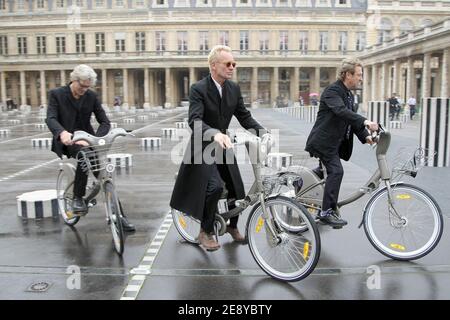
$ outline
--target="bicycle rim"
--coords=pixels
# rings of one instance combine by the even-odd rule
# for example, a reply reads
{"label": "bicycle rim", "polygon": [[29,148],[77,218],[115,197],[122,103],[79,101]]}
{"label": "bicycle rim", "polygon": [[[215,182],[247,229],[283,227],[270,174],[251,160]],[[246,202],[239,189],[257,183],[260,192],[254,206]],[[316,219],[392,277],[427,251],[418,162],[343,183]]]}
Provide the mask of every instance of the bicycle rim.
{"label": "bicycle rim", "polygon": [[373,196],[368,205],[366,211],[366,217],[364,223],[366,234],[374,247],[383,254],[391,258],[399,260],[411,260],[420,258],[432,251],[439,241],[442,234],[443,226],[443,222],[442,215],[438,206],[432,198],[424,191],[414,186],[402,184],[391,187],[394,200],[394,207],[402,219],[389,212],[388,197],[387,189],[382,190]]}
{"label": "bicycle rim", "polygon": [[113,238],[114,247],[116,251],[119,255],[122,255],[124,248],[124,238],[121,220],[120,209],[117,196],[114,187],[111,183],[106,183],[105,190],[106,208],[110,223],[110,226]]}
{"label": "bicycle rim", "polygon": [[302,218],[305,223],[307,228],[304,232],[289,232],[288,230],[275,226],[277,237],[273,238],[268,228],[268,222],[263,217],[263,212],[260,205],[254,208],[248,219],[246,230],[250,250],[258,265],[269,275],[276,279],[284,281],[298,281],[308,276],[314,269],[318,261],[320,254],[320,236],[314,222],[305,209],[290,199],[283,197],[277,197],[267,201],[266,204],[268,211],[275,215],[277,211],[281,212],[287,207],[297,215]]}
{"label": "bicycle rim", "polygon": [[175,226],[177,230],[184,240],[190,243],[194,244],[198,244],[198,235],[200,231],[200,225],[199,221],[188,215],[182,212],[172,208],[172,218]]}
{"label": "bicycle rim", "polygon": [[70,226],[75,225],[79,221],[80,217],[73,214],[72,204],[73,198],[73,181],[70,177],[64,170],[60,170],[57,179],[57,184],[56,188],[57,192],[57,199],[59,212],[65,223]]}

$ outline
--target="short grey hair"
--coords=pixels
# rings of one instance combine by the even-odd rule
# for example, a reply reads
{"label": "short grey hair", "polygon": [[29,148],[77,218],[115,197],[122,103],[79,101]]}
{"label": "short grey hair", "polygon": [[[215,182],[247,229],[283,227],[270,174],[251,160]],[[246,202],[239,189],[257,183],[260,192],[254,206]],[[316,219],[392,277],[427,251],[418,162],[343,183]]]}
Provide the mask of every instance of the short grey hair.
{"label": "short grey hair", "polygon": [[73,72],[71,72],[70,77],[71,81],[73,81],[82,80],[80,81],[90,80],[92,86],[95,86],[97,79],[97,75],[93,69],[89,66],[88,65],[80,64],[74,68]]}
{"label": "short grey hair", "polygon": [[210,65],[218,60],[218,57],[221,52],[224,51],[231,53],[232,51],[230,47],[223,45],[215,45],[211,50],[208,56],[208,62]]}
{"label": "short grey hair", "polygon": [[344,82],[346,73],[349,72],[353,75],[357,66],[363,67],[362,63],[359,59],[355,58],[351,57],[353,58],[347,58],[343,60],[337,74],[338,79],[343,80]]}

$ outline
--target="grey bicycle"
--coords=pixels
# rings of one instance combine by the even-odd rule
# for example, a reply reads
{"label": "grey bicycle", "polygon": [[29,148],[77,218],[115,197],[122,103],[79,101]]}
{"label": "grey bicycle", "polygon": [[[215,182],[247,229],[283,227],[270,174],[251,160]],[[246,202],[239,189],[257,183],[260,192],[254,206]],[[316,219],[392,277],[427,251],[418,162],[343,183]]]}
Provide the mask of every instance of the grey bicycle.
{"label": "grey bicycle", "polygon": [[[247,222],[245,232],[251,254],[261,269],[273,278],[284,281],[298,281],[308,276],[314,269],[319,259],[320,251],[320,236],[316,225],[312,217],[303,206],[291,199],[280,195],[271,195],[270,191],[273,190],[274,184],[278,183],[278,177],[264,176],[264,162],[270,150],[272,143],[271,139],[265,137],[261,139],[254,137],[243,142],[251,154],[255,155],[252,164],[255,180],[247,195],[244,199],[235,201],[236,208],[231,210],[218,210],[215,221],[215,232],[217,238],[225,233],[227,220],[242,213],[247,208],[252,207]],[[187,213],[172,209],[173,222],[180,235],[189,243],[198,244],[197,238],[200,228],[200,222]],[[306,227],[304,230],[292,232],[282,227],[276,217],[287,211],[291,212],[301,219]]]}
{"label": "grey bicycle", "polygon": [[[108,134],[102,137],[95,137],[83,131],[76,131],[72,139],[74,142],[82,140],[89,142],[89,146],[81,149],[77,156],[77,160],[81,165],[86,174],[93,173],[93,185],[87,188],[87,195],[84,199],[88,208],[93,207],[97,202],[95,198],[101,191],[104,195],[104,199],[106,212],[106,219],[111,229],[115,251],[122,256],[124,249],[124,237],[121,219],[123,215],[123,209],[118,197],[115,186],[113,173],[115,169],[115,165],[108,162],[107,153],[115,149],[113,143],[117,137],[131,135],[121,128],[117,128],[111,130]],[[57,180],[57,199],[59,211],[65,223],[70,226],[74,226],[79,220],[81,216],[88,213],[74,214],[72,207],[74,182],[76,166],[69,161],[65,161],[60,164]]]}
{"label": "grey bicycle", "polygon": [[[441,210],[435,199],[424,190],[414,185],[392,181],[393,173],[389,168],[386,157],[391,138],[390,132],[384,131],[380,125],[380,130],[373,133],[373,139],[377,142],[375,155],[378,163],[378,168],[364,185],[344,199],[340,200],[337,205],[337,214],[341,207],[357,200],[367,194],[372,194],[363,210],[363,216],[359,228],[363,225],[366,235],[373,246],[382,254],[395,260],[412,260],[421,258],[431,252],[439,243],[443,230],[443,219]],[[298,175],[302,180],[301,188],[297,188],[294,199],[307,208],[310,213],[318,213],[321,208],[326,173],[323,169],[325,176],[322,180],[310,169],[302,166],[295,172],[290,172],[289,175]],[[296,217],[291,211],[277,217],[282,227],[293,232],[301,232],[308,227],[300,217]],[[410,160],[397,169],[396,175],[416,177],[419,163],[424,157],[423,149],[418,149]],[[384,187],[379,188],[380,183],[384,183]]]}

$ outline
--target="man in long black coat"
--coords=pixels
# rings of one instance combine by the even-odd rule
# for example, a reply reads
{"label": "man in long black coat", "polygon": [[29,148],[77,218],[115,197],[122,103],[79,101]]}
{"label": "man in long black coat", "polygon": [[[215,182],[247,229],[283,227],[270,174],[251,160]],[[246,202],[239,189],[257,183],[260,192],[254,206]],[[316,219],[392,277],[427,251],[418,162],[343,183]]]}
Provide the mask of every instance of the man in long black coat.
{"label": "man in long black coat", "polygon": [[[378,124],[370,121],[357,113],[357,107],[354,103],[354,97],[351,91],[360,87],[362,80],[362,65],[357,59],[344,59],[339,74],[339,79],[325,89],[321,96],[317,118],[308,138],[305,149],[312,156],[319,158],[326,169],[327,175],[324,191],[322,206],[322,210],[319,214],[319,219],[325,223],[335,227],[342,227],[348,223],[336,214],[339,192],[344,172],[340,159],[349,160],[352,154],[353,142],[353,134],[355,133],[361,142],[372,144],[370,133],[366,128],[370,130],[378,130]],[[317,173],[321,174],[320,170],[316,169]]]}
{"label": "man in long black coat", "polygon": [[[259,136],[267,132],[251,115],[244,105],[239,86],[230,80],[236,65],[230,48],[225,46],[217,46],[212,49],[208,59],[210,70],[210,75],[191,86],[189,100],[189,125],[193,132],[176,180],[170,204],[172,208],[193,216],[201,221],[201,229],[199,235],[199,243],[206,249],[210,251],[217,250],[220,246],[212,235],[214,228],[214,219],[217,209],[217,205],[223,190],[223,181],[228,192],[227,199],[243,199],[245,195],[244,187],[237,164],[233,155],[231,161],[225,161],[223,152],[218,152],[232,147],[230,138],[225,134],[233,115],[245,129],[254,129]],[[238,216],[231,219],[227,231],[233,237],[234,241],[242,242],[246,239],[240,234],[237,228]],[[221,147],[212,151],[217,144]]]}
{"label": "man in long black coat", "polygon": [[[46,123],[53,135],[52,150],[61,158],[63,154],[69,157],[75,158],[82,147],[89,144],[85,141],[79,141],[75,143],[72,140],[72,136],[75,131],[80,130],[84,131],[92,135],[103,136],[109,132],[110,128],[110,122],[97,97],[97,94],[88,89],[95,84],[97,75],[92,68],[86,65],[78,65],[71,74],[71,82],[66,86],[50,90],[49,95],[49,102],[47,112]],[[79,214],[87,211],[85,200],[84,202],[83,198],[85,191],[88,177],[79,164],[76,169],[74,185],[74,197],[72,205],[74,213]],[[125,231],[134,231],[135,227],[126,218],[122,218],[122,223]],[[95,133],[90,121],[93,112],[99,125],[97,132]]]}

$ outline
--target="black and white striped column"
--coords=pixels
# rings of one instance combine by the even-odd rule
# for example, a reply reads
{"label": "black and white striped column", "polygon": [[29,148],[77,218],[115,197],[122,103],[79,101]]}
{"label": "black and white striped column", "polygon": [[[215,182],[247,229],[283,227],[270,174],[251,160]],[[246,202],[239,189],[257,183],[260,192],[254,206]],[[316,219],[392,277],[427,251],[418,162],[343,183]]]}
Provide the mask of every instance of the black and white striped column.
{"label": "black and white striped column", "polygon": [[[434,167],[450,167],[450,130],[449,126],[450,100],[449,98],[422,98],[422,113],[420,133],[420,146],[426,150],[425,154],[428,158],[426,165]],[[436,154],[432,157],[435,152]]]}
{"label": "black and white striped column", "polygon": [[39,219],[49,217],[57,218],[59,214],[56,190],[37,190],[39,191],[28,192],[17,196],[18,216],[23,218],[30,219]]}
{"label": "black and white striped column", "polygon": [[390,124],[389,113],[389,106],[388,102],[384,101],[369,101],[368,107],[368,111],[367,116],[368,120],[379,123],[385,127],[385,128],[389,128]]}

